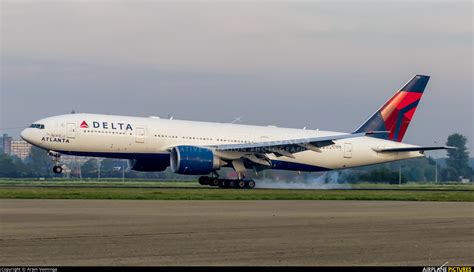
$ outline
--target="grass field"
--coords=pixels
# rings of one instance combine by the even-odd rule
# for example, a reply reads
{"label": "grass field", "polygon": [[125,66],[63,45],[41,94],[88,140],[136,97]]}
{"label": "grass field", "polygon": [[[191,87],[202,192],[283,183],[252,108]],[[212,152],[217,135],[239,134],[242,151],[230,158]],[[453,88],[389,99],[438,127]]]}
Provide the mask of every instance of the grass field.
{"label": "grass field", "polygon": [[[99,181],[96,179],[87,180],[53,179],[44,180],[22,179],[0,179],[0,187],[17,187],[40,186],[59,186],[64,187],[68,186],[75,187],[105,186],[124,187],[158,187],[198,187],[202,188],[202,186],[198,184],[197,180],[162,180],[158,181],[152,180],[126,180],[123,183],[121,179],[102,179]],[[474,184],[435,183],[408,183],[400,185],[396,184],[374,183],[358,183],[354,184],[345,184],[340,188],[355,189],[383,189],[406,190],[472,190],[474,193]]]}
{"label": "grass field", "polygon": [[74,187],[83,186],[99,186],[97,187],[104,186],[129,187],[197,187],[201,187],[197,181],[153,181],[139,180],[127,181],[123,182],[117,179],[106,179],[98,181],[94,179],[89,181],[85,180],[72,180],[74,181],[63,179],[39,181],[41,180],[17,180],[13,179],[9,180],[5,179],[5,180],[0,179],[0,187],[15,187],[38,186],[59,186],[63,187],[68,186]]}
{"label": "grass field", "polygon": [[[341,190],[304,190],[270,189],[241,190],[235,189],[218,189],[199,186],[197,182],[181,181],[151,181],[127,182],[113,181],[90,182],[82,181],[63,181],[0,180],[0,199],[128,199],[159,200],[382,200],[415,201],[474,201],[474,186],[449,184],[445,185],[421,184],[392,185],[378,184],[362,184],[352,185],[356,190],[347,189]],[[102,188],[98,186],[117,186],[117,188]],[[38,185],[51,187],[33,187]],[[187,188],[196,186],[200,189]],[[164,187],[176,187],[174,188],[162,188]]]}

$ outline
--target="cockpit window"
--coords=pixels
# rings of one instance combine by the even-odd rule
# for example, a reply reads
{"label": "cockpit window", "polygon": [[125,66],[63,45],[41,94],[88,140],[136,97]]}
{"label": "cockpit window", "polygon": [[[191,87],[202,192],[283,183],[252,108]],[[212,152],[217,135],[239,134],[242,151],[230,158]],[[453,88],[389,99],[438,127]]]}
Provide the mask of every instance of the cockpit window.
{"label": "cockpit window", "polygon": [[44,129],[44,124],[33,124],[29,127],[31,128]]}

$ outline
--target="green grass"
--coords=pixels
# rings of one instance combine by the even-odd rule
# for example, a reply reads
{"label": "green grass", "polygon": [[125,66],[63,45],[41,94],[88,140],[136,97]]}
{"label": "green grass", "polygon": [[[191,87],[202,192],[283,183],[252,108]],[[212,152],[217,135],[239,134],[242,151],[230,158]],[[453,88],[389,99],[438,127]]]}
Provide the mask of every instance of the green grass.
{"label": "green grass", "polygon": [[409,201],[474,201],[474,192],[470,191],[425,191],[391,190],[380,191],[368,190],[273,190],[267,189],[263,190],[213,189],[209,188],[199,189],[163,189],[119,188],[40,188],[0,187],[0,199],[124,199],[147,200],[386,200]]}
{"label": "green grass", "polygon": [[415,189],[438,190],[474,190],[474,184],[472,183],[467,184],[451,183],[422,183],[411,182],[399,185],[397,184],[370,183],[361,183],[351,184],[351,188],[362,189],[372,188],[379,189],[398,189],[411,190]]}
{"label": "green grass", "polygon": [[19,186],[17,187],[34,186],[75,186],[73,187],[82,186],[100,186],[137,187],[198,187],[200,186],[197,181],[192,180],[188,181],[154,181],[132,180],[127,180],[123,182],[117,179],[105,179],[99,181],[95,179],[91,180],[66,180],[62,179],[58,180],[29,180],[21,179],[17,180],[13,179],[9,180],[3,179],[5,180],[0,180],[0,187],[12,187]]}
{"label": "green grass", "polygon": [[[196,180],[162,180],[158,181],[154,180],[140,180],[136,179],[123,181],[120,179],[100,179],[102,180],[92,179],[75,180],[67,179],[49,179],[45,180],[31,179],[0,179],[0,187],[14,187],[39,186],[72,186],[76,187],[81,186],[106,186],[129,187],[201,187]],[[468,184],[440,183],[416,183],[413,182],[400,185],[396,184],[374,183],[359,183],[347,185],[355,189],[394,189],[398,190],[402,189],[407,190],[419,189],[440,190],[474,190],[474,183]]]}
{"label": "green grass", "polygon": [[[399,185],[364,183],[352,184],[351,187],[359,190],[302,190],[268,189],[241,190],[233,189],[217,189],[200,186],[196,181],[161,181],[139,180],[128,180],[124,182],[116,179],[98,180],[77,180],[57,179],[41,181],[37,180],[15,179],[0,179],[0,199],[10,199],[14,198],[25,199],[135,199],[158,200],[393,200],[416,201],[474,201],[474,184],[455,184],[411,183]],[[100,186],[115,186],[123,188],[104,188]],[[201,189],[186,189],[181,187],[198,187]],[[385,189],[380,191],[374,190],[363,190],[366,189]],[[39,185],[49,187],[34,188]],[[139,187],[157,187],[150,189]],[[177,187],[175,188],[164,188],[162,187]],[[451,191],[453,190],[466,190],[464,191]],[[424,189],[429,191],[419,191]],[[89,188],[94,186],[98,188]]]}

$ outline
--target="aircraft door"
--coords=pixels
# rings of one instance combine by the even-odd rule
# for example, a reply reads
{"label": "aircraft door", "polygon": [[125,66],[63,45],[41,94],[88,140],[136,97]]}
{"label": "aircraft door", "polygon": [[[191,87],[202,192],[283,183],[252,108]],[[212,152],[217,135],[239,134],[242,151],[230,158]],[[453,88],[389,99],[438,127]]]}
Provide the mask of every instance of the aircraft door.
{"label": "aircraft door", "polygon": [[352,156],[352,144],[350,143],[345,143],[344,146],[344,158],[351,158]]}
{"label": "aircraft door", "polygon": [[139,143],[144,143],[145,141],[145,128],[141,127],[137,127],[136,130],[136,142]]}
{"label": "aircraft door", "polygon": [[76,127],[75,123],[67,123],[67,138],[75,138],[76,136]]}

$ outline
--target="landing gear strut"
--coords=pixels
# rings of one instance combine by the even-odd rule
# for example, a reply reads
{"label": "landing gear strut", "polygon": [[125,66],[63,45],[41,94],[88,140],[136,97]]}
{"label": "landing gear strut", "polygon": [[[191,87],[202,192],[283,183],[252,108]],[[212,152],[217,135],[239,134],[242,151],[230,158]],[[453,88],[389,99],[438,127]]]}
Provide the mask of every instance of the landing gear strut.
{"label": "landing gear strut", "polygon": [[55,166],[53,168],[53,172],[56,174],[61,174],[63,170],[63,169],[60,162],[60,154],[56,152],[52,151],[50,151],[49,150],[48,155],[50,155],[55,163]]}
{"label": "landing gear strut", "polygon": [[236,180],[232,179],[221,179],[217,177],[200,176],[198,180],[200,185],[207,185],[215,187],[226,188],[248,189],[252,189],[254,188],[256,184],[254,180],[245,178]]}

